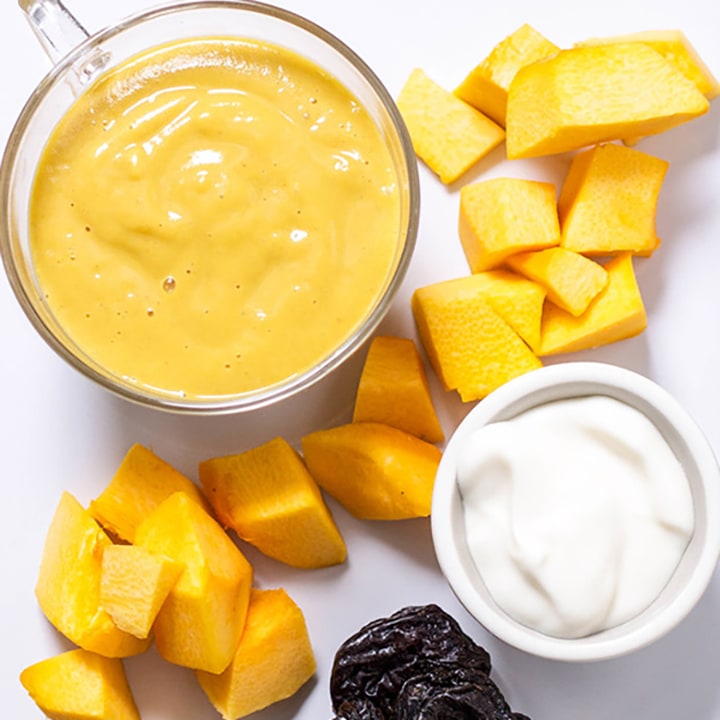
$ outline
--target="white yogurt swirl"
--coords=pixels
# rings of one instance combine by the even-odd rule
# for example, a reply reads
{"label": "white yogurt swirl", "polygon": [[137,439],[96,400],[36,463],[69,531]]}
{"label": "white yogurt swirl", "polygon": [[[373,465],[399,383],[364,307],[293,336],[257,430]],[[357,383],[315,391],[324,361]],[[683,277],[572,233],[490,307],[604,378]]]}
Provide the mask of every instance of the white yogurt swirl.
{"label": "white yogurt swirl", "polygon": [[463,501],[468,547],[493,600],[518,622],[551,636],[569,638],[586,636],[620,624],[643,612],[661,592],[679,562],[693,532],[694,514],[691,493],[683,468],[656,426],[638,410],[608,396],[591,396],[551,402],[527,411],[510,420],[491,424],[476,430],[459,456],[457,480]]}

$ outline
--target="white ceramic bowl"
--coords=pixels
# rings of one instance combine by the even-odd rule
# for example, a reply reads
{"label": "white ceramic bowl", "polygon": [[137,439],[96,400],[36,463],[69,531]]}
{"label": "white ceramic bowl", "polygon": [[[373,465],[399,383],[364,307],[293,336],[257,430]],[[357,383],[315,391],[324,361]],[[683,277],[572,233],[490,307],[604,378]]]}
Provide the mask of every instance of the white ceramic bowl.
{"label": "white ceramic bowl", "polygon": [[[440,566],[453,591],[464,606],[486,629],[504,642],[534,655],[564,661],[594,661],[620,656],[652,643],[677,625],[691,610],[703,594],[714,573],[720,554],[720,469],[711,447],[694,421],[669,393],[650,380],[634,372],[608,364],[579,362],[548,366],[514,379],[492,393],[469,412],[449,441],[437,474],[431,515],[433,542]],[[694,532],[680,563],[663,591],[644,612],[622,625],[580,639],[563,639],[542,634],[515,621],[496,604],[484,584],[471,558],[465,538],[462,502],[456,479],[457,457],[472,432],[489,423],[508,419],[537,405],[565,398],[598,394],[610,396],[638,409],[654,422],[680,461],[689,480],[695,514]]]}

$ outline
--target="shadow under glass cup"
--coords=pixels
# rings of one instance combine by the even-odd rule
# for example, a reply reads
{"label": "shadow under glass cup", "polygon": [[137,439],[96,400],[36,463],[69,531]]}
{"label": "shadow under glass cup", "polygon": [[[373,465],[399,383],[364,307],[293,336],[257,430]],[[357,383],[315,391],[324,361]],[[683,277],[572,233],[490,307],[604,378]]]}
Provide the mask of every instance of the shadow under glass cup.
{"label": "shadow under glass cup", "polygon": [[[129,400],[160,409],[199,414],[233,412],[264,407],[302,391],[328,375],[367,340],[386,313],[409,265],[416,239],[419,215],[419,195],[417,165],[407,131],[391,96],[370,68],[349,48],[327,31],[298,15],[273,6],[242,0],[207,0],[182,2],[135,15],[91,36],[57,0],[19,1],[39,39],[55,65],[28,99],[10,135],[0,171],[1,220],[0,225],[0,249],[10,284],[24,312],[45,341],[76,369],[105,388]],[[36,170],[49,135],[83,90],[104,72],[153,47],[179,40],[221,36],[235,36],[269,43],[290,50],[319,66],[354,95],[370,116],[389,151],[399,187],[400,219],[393,264],[368,314],[335,349],[310,368],[273,385],[233,395],[191,398],[151,391],[107,370],[78,346],[56,318],[44,295],[33,267],[29,233],[29,207]]]}

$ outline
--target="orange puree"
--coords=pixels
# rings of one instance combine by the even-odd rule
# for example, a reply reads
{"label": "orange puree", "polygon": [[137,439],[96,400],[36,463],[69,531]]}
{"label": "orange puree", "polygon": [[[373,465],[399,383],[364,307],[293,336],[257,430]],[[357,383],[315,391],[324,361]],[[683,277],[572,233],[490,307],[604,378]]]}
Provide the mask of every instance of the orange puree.
{"label": "orange puree", "polygon": [[52,135],[38,169],[31,204],[31,247],[39,282],[50,306],[69,336],[95,361],[143,388],[185,397],[226,396],[274,385],[308,369],[343,343],[373,306],[396,263],[401,202],[390,154],[371,118],[347,90],[312,63],[279,47],[238,39],[208,38],[162,46],[135,58],[98,80],[73,106]]}

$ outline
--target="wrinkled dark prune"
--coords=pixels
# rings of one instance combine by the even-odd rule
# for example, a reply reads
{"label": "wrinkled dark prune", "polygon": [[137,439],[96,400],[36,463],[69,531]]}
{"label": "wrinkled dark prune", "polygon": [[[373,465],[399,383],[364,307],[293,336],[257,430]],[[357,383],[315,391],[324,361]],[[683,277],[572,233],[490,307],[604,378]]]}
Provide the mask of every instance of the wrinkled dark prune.
{"label": "wrinkled dark prune", "polygon": [[330,691],[334,710],[343,702],[368,699],[390,720],[394,719],[396,698],[405,681],[414,676],[424,674],[438,667],[449,666],[470,678],[490,674],[490,656],[462,631],[456,620],[435,605],[403,608],[389,617],[373,621],[345,641],[337,651],[332,671]]}
{"label": "wrinkled dark prune", "polygon": [[387,720],[382,714],[369,700],[344,701],[336,710],[337,715],[336,720]]}
{"label": "wrinkled dark prune", "polygon": [[432,674],[412,678],[407,681],[398,695],[396,720],[522,720],[524,716],[513,713],[495,683],[488,677],[479,677],[474,681],[458,678],[457,674],[450,672],[436,671]]}
{"label": "wrinkled dark prune", "polygon": [[489,654],[461,630],[457,621],[436,605],[403,608],[389,617],[373,621],[345,641],[336,654],[331,676],[330,689],[333,708],[338,720],[530,720],[523,715],[513,713],[498,688],[490,678],[491,664]]}

